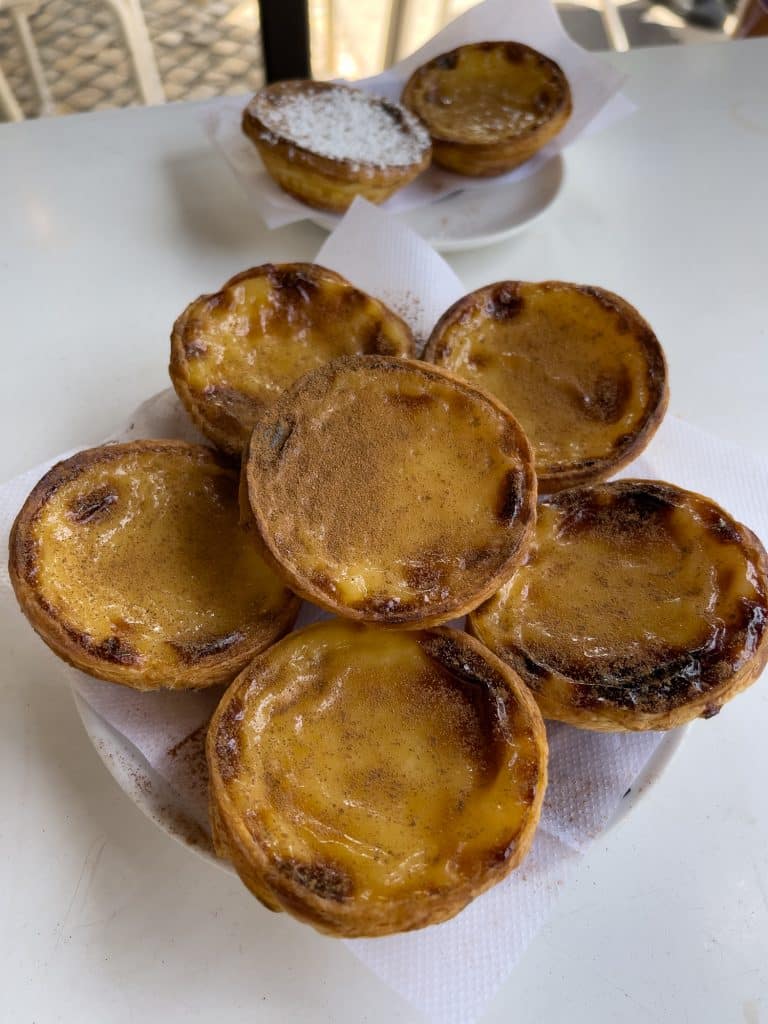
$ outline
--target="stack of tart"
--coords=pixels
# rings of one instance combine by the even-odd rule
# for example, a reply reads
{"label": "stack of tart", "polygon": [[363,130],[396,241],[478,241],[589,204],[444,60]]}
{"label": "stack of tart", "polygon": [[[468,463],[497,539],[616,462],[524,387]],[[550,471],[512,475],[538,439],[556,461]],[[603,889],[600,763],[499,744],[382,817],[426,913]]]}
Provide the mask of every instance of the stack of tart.
{"label": "stack of tart", "polygon": [[[186,307],[171,333],[171,377],[183,405],[214,447],[156,440],[102,446],[59,463],[34,488],[16,519],[10,542],[10,575],[21,607],[40,636],[60,657],[93,676],[145,690],[227,685],[207,733],[211,823],[216,848],[261,902],[338,936],[382,935],[444,921],[519,865],[531,845],[541,810],[548,772],[544,717],[599,731],[665,729],[712,714],[758,677],[768,658],[768,558],[758,539],[709,499],[667,483],[638,479],[606,480],[643,450],[664,416],[668,398],[665,356],[650,326],[628,302],[603,289],[556,282],[499,282],[467,295],[442,315],[419,361],[410,329],[397,315],[338,275],[312,264],[267,265],[246,271]],[[330,613],[326,621],[291,633],[302,598]],[[445,625],[467,614],[467,631]]]}
{"label": "stack of tart", "polygon": [[463,45],[417,68],[405,85],[399,104],[344,84],[303,80],[283,81],[266,86],[250,100],[242,115],[242,130],[255,145],[269,174],[285,192],[316,208],[343,213],[357,195],[379,204],[415,179],[431,162],[463,176],[486,177],[506,173],[532,157],[563,130],[572,112],[571,90],[564,72],[552,59],[519,42],[487,42]]}

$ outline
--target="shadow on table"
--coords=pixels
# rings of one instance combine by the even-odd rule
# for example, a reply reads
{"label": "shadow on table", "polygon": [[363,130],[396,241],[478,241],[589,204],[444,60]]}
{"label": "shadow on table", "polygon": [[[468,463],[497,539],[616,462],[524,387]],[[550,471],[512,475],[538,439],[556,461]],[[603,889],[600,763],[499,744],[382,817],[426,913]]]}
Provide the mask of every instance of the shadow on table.
{"label": "shadow on table", "polygon": [[[167,159],[164,163],[176,212],[179,234],[192,244],[236,256],[239,250],[249,250],[256,241],[264,241],[266,230],[257,211],[250,203],[244,191],[218,155],[209,148],[203,148]],[[269,259],[275,261],[295,259],[297,254],[293,227],[289,226],[269,232]],[[317,249],[327,235],[322,229],[312,227],[317,235]],[[221,282],[212,282],[211,288],[218,287]],[[260,262],[255,256],[250,263]]]}
{"label": "shadow on table", "polygon": [[[686,24],[662,7],[654,9],[654,5],[641,0],[635,2],[620,4],[619,11],[631,48],[673,44],[707,42],[724,37],[719,30],[705,29]],[[556,6],[567,33],[580,45],[591,51],[611,50],[600,11],[580,4],[564,3]],[[656,19],[669,19],[671,23],[665,24]]]}
{"label": "shadow on table", "polygon": [[[17,805],[9,817],[20,825],[5,847],[8,872],[19,871],[24,858],[62,865],[55,871],[69,887],[37,913],[35,924],[42,947],[56,954],[56,968],[47,982],[56,989],[70,985],[86,957],[92,970],[125,995],[126,1011],[118,1019],[158,1019],[163,1006],[182,1002],[215,1020],[223,997],[230,1007],[248,1007],[282,1020],[315,1019],[333,1012],[334,988],[320,991],[302,979],[332,976],[342,970],[363,1004],[374,1000],[379,983],[337,941],[327,939],[287,917],[264,910],[238,880],[207,864],[158,831],[125,796],[103,766],[80,723],[68,685],[57,664],[17,611],[11,595],[0,594],[0,644],[14,670],[0,689],[0,746]],[[36,901],[29,892],[17,891],[13,901]],[[126,986],[125,978],[139,977],[142,984]],[[374,1012],[371,1020],[384,1020]]]}

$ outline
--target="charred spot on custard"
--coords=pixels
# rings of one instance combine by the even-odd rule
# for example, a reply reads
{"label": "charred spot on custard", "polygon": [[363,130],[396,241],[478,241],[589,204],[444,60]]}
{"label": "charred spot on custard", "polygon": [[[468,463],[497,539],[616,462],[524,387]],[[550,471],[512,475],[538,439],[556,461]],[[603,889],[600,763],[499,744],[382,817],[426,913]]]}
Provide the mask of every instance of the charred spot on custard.
{"label": "charred spot on custard", "polygon": [[245,710],[242,699],[235,695],[229,701],[218,722],[215,740],[215,751],[218,768],[222,779],[226,782],[232,782],[238,775],[241,762],[240,735],[240,724],[243,719]]}
{"label": "charred spot on custard", "polygon": [[351,877],[336,865],[325,862],[315,862],[307,863],[292,859],[277,861],[277,867],[281,874],[319,898],[336,902],[342,902],[352,896],[354,889]]}
{"label": "charred spot on custard", "polygon": [[230,290],[226,288],[205,298],[205,306],[208,312],[214,312],[220,309],[226,311],[233,309],[236,304],[235,298]]}
{"label": "charred spot on custard", "polygon": [[502,844],[495,849],[490,850],[487,856],[486,861],[489,867],[499,866],[505,864],[513,857],[517,850],[517,838],[513,839]]}
{"label": "charred spot on custard", "polygon": [[247,439],[249,429],[255,422],[263,408],[262,402],[234,388],[223,385],[208,385],[202,389],[202,394],[206,400],[205,417],[208,421],[217,425],[225,432]]}
{"label": "charred spot on custard", "polygon": [[69,637],[89,654],[101,660],[114,664],[118,664],[127,666],[140,664],[141,660],[139,652],[126,640],[118,635],[114,634],[99,642],[94,641],[92,635],[74,629],[66,624],[55,611],[46,601],[46,609],[51,616],[59,621],[62,627]]}
{"label": "charred spot on custard", "polygon": [[485,307],[486,313],[494,319],[502,322],[514,319],[521,313],[525,302],[520,294],[519,284],[510,282],[498,285],[490,291]]}
{"label": "charred spot on custard", "polygon": [[139,664],[140,656],[137,650],[123,638],[114,635],[107,638],[99,644],[89,647],[92,653],[103,660],[113,663],[125,665]]}
{"label": "charred spot on custard", "polygon": [[452,51],[438,57],[433,60],[432,65],[435,69],[447,71],[453,70],[457,67],[459,56],[458,51]]}
{"label": "charred spot on custard", "polygon": [[495,690],[506,685],[501,675],[490,666],[485,659],[463,644],[444,634],[433,633],[419,636],[418,643],[425,654],[451,674],[476,687]]}
{"label": "charred spot on custard", "polygon": [[532,690],[540,689],[542,681],[549,677],[551,671],[546,667],[538,662],[526,652],[518,649],[505,648],[504,653],[505,660],[525,679]]}
{"label": "charred spot on custard", "polygon": [[420,603],[418,607],[413,600],[389,598],[371,596],[356,602],[351,606],[357,610],[375,615],[386,620],[388,625],[396,625],[406,623],[416,616],[421,615],[423,610]]}
{"label": "charred spot on custard", "polygon": [[[36,587],[39,568],[38,561],[38,544],[31,536],[24,536],[22,540],[16,539],[16,550],[19,562],[19,568],[21,576],[31,585]],[[39,603],[43,609],[47,610],[48,602],[41,598]]]}
{"label": "charred spot on custard", "polygon": [[171,647],[176,651],[183,662],[188,665],[197,664],[205,659],[225,652],[244,639],[244,634],[240,631],[235,631],[227,635],[203,639],[195,639],[170,641]]}
{"label": "charred spot on custard", "polygon": [[743,644],[747,656],[751,656],[757,649],[762,639],[768,623],[768,606],[765,602],[765,595],[763,595],[763,604],[744,598],[740,599],[739,606],[740,615],[736,625],[736,631],[739,638],[739,647]]}
{"label": "charred spot on custard", "polygon": [[630,329],[630,325],[628,321],[622,304],[612,295],[597,287],[583,285],[585,286],[574,286],[574,289],[591,298],[606,311],[612,314],[615,319],[615,326],[618,332],[622,334],[628,333]]}
{"label": "charred spot on custard", "polygon": [[312,302],[318,290],[318,283],[306,271],[278,267],[274,265],[269,265],[266,274],[271,285],[278,291],[284,294],[286,301],[293,303],[303,302],[308,303]]}
{"label": "charred spot on custard", "polygon": [[381,320],[376,319],[366,328],[360,340],[360,349],[363,355],[399,356],[401,352],[396,343],[392,339],[388,338]]}
{"label": "charred spot on custard", "polygon": [[[481,749],[475,752],[481,774],[490,777],[496,773],[504,758],[505,741],[503,721],[511,710],[508,702],[510,694],[506,681],[475,651],[445,635],[428,635],[420,637],[418,642],[422,650],[442,671],[439,685],[445,689],[451,688],[472,710],[472,715],[478,731],[483,738]],[[421,686],[426,689],[435,682],[426,677]]]}
{"label": "charred spot on custard", "polygon": [[[505,59],[509,62],[515,64],[519,64],[523,62],[525,57],[526,51],[524,47],[517,43],[509,42],[504,45],[503,51]],[[488,49],[492,48],[494,44],[486,44]]]}
{"label": "charred spot on custard", "polygon": [[463,557],[463,564],[466,569],[480,569],[494,562],[498,555],[498,551],[494,547],[487,546],[485,547],[472,549],[465,553]]}
{"label": "charred spot on custard", "polygon": [[586,494],[582,491],[566,492],[544,502],[562,510],[564,514],[558,526],[558,537],[572,536],[580,532],[603,527],[618,535],[635,531],[668,522],[678,505],[663,486],[645,484],[641,487],[630,485],[617,487],[608,492],[599,490]]}
{"label": "charred spot on custard", "polygon": [[[714,639],[691,651],[681,651],[670,646],[656,653],[656,664],[638,666],[635,658],[617,659],[609,668],[600,670],[588,665],[569,665],[566,672],[576,684],[572,690],[572,701],[576,707],[599,710],[607,703],[620,709],[647,714],[661,714],[695,700],[708,691],[719,687],[728,681],[739,668],[748,624],[753,620],[754,602],[745,602],[741,623],[734,628],[722,628]],[[759,610],[757,618],[765,623],[765,613]],[[553,658],[553,669],[560,671],[558,667]]]}
{"label": "charred spot on custard", "polygon": [[184,352],[187,359],[192,360],[205,355],[208,350],[206,344],[198,334],[187,333],[184,338],[183,343]]}
{"label": "charred spot on custard", "polygon": [[627,368],[623,365],[617,372],[600,374],[596,379],[588,399],[583,402],[583,411],[588,418],[597,421],[607,423],[613,423],[619,420],[630,399],[632,391],[632,378]]}
{"label": "charred spot on custard", "polygon": [[399,390],[395,390],[387,393],[386,398],[391,404],[413,409],[422,408],[427,408],[434,404],[435,400],[434,396],[427,391],[415,393],[405,393]]}
{"label": "charred spot on custard", "polygon": [[719,541],[725,544],[739,544],[741,540],[741,536],[739,531],[735,524],[723,515],[714,507],[707,507],[702,510],[702,518],[708,531]]}
{"label": "charred spot on custard", "polygon": [[275,463],[279,462],[281,459],[295,427],[295,423],[292,419],[286,418],[280,418],[273,426],[269,438],[269,446]]}
{"label": "charred spot on custard", "polygon": [[403,570],[403,576],[410,589],[420,593],[429,593],[436,590],[445,585],[450,575],[450,570],[440,559],[439,553],[432,551],[424,551],[419,559],[409,563]]}
{"label": "charred spot on custard", "polygon": [[524,473],[518,468],[508,470],[500,487],[499,491],[496,514],[498,519],[503,523],[508,524],[514,522],[519,515],[523,505],[524,497]]}
{"label": "charred spot on custard", "polygon": [[328,575],[316,569],[310,576],[310,584],[323,593],[333,596],[337,589],[335,584]]}
{"label": "charred spot on custard", "polygon": [[109,514],[111,509],[118,501],[118,495],[115,489],[107,484],[84,495],[78,496],[71,501],[68,507],[69,518],[78,525],[84,525],[103,520]]}
{"label": "charred spot on custard", "polygon": [[552,104],[553,98],[549,90],[543,87],[537,94],[534,100],[534,106],[537,112],[542,113],[546,111]]}

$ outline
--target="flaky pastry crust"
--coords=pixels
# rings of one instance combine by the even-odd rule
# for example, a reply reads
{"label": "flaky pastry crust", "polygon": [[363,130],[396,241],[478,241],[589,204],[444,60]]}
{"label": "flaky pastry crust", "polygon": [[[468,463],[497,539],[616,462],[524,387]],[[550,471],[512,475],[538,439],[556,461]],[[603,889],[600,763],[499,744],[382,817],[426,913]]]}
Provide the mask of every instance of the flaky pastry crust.
{"label": "flaky pastry crust", "polygon": [[535,520],[536,485],[533,460],[527,438],[513,416],[494,398],[445,371],[414,360],[362,356],[339,359],[306,375],[261,417],[251,437],[245,470],[251,509],[267,555],[297,593],[332,612],[359,621],[404,628],[438,624],[464,614],[498,589],[523,558]]}
{"label": "flaky pastry crust", "polygon": [[90,675],[139,689],[191,689],[229,682],[255,654],[288,631],[298,613],[299,602],[263,562],[252,533],[238,526],[237,472],[212,450],[201,446],[166,440],[112,444],[81,452],[53,467],[31,491],[12,527],[9,548],[9,575],[21,609],[44,642],[65,661]]}
{"label": "flaky pastry crust", "polygon": [[706,497],[659,481],[622,480],[563,492],[540,503],[536,534],[527,559],[504,589],[470,615],[469,629],[524,678],[545,716],[584,728],[603,731],[669,730],[699,717],[709,718],[759,677],[768,660],[768,557],[757,537]]}
{"label": "flaky pastry crust", "polygon": [[314,263],[263,264],[236,274],[215,293],[203,295],[191,303],[176,320],[171,335],[170,377],[178,395],[196,426],[222,451],[239,457],[261,412],[304,373],[338,356],[360,354],[407,356],[413,355],[414,338],[407,324],[379,300],[356,288],[342,276]]}
{"label": "flaky pastry crust", "polygon": [[[295,139],[275,128],[266,115],[264,104],[277,106],[297,95],[314,96],[343,91],[360,95],[360,91],[337,83],[303,80],[292,80],[274,83],[261,90],[243,112],[242,129],[255,145],[269,174],[285,192],[315,208],[340,213],[347,209],[357,195],[379,205],[419,175],[430,164],[431,150],[427,136],[419,146],[417,158],[405,165],[376,163],[371,160],[328,157],[306,145],[299,145]],[[420,127],[408,120],[411,115],[396,104],[377,97],[369,97],[370,105],[389,114],[397,131],[412,137]]]}
{"label": "flaky pastry crust", "polygon": [[459,299],[437,322],[422,357],[495,394],[519,420],[534,449],[540,495],[603,480],[634,460],[644,450],[663,420],[669,401],[668,375],[663,349],[649,324],[630,303],[607,289],[558,281],[539,282],[501,281],[481,288]]}
{"label": "flaky pastry crust", "polygon": [[542,719],[528,691],[512,671],[469,635],[446,628],[399,634],[331,619],[294,633],[257,658],[230,686],[210,723],[207,744],[214,843],[220,855],[231,860],[245,885],[271,910],[285,910],[324,933],[336,936],[378,936],[419,928],[448,919],[519,865],[530,847],[541,810],[546,782],[547,744]]}
{"label": "flaky pastry crust", "polygon": [[530,47],[514,42],[487,42],[465,45],[435,58],[416,70],[406,84],[402,98],[404,104],[425,122],[432,138],[434,162],[456,173],[471,176],[495,176],[513,169],[528,160],[560,132],[569,119],[572,108],[571,92],[566,76],[555,62]]}

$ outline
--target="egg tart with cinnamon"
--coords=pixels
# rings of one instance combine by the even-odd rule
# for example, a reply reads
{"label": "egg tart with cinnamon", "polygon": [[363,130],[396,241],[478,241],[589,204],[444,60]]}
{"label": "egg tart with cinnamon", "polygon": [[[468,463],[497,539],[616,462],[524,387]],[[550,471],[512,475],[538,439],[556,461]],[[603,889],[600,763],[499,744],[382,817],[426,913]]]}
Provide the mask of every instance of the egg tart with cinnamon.
{"label": "egg tart with cinnamon", "polygon": [[459,300],[440,318],[428,342],[424,358],[491,392],[511,410],[526,431],[535,453],[539,492],[543,494],[606,478],[634,459],[646,447],[662,420],[668,404],[667,370],[663,351],[651,327],[634,307],[617,295],[602,288],[552,281],[537,283],[503,281],[478,289]]}
{"label": "egg tart with cinnamon", "polygon": [[520,675],[530,688],[544,716],[585,728],[604,731],[672,729],[697,717],[711,718],[728,701],[758,678],[768,659],[768,557],[758,538],[709,499],[667,483],[629,479],[566,491],[540,502],[534,541],[525,562],[498,594],[470,615],[471,631]]}
{"label": "egg tart with cinnamon", "polygon": [[419,119],[401,105],[344,84],[309,80],[288,80],[267,85],[257,93],[243,111],[242,130],[254,143],[268,173],[284,191],[313,207],[343,213],[358,195],[378,205],[410,182],[429,165],[431,154],[429,134]]}
{"label": "egg tart with cinnamon", "polygon": [[220,449],[234,455],[240,454],[261,411],[306,372],[334,358],[354,354],[412,356],[415,341],[407,324],[383,303],[355,287],[339,274],[313,263],[263,264],[234,275],[218,292],[201,296],[189,305],[175,322],[171,337],[170,376],[178,395],[197,427]]}
{"label": "egg tart with cinnamon", "polygon": [[389,626],[435,625],[466,613],[498,589],[521,561],[534,527],[536,486],[531,447],[516,420],[497,400],[447,372],[414,360],[360,356],[338,359],[304,376],[259,419],[251,436],[245,468],[249,502],[265,550],[293,590],[323,608],[349,618]]}
{"label": "egg tart with cinnamon", "polygon": [[299,601],[265,563],[251,532],[238,525],[238,472],[208,448],[179,441],[144,441],[107,445],[82,452],[54,466],[33,489],[17,517],[11,533],[9,575],[22,610],[45,643],[64,660],[92,676],[144,690],[197,688],[230,681],[254,655],[287,632],[298,613]]}
{"label": "egg tart with cinnamon", "polygon": [[220,855],[231,860],[245,885],[270,909],[286,911],[320,931],[335,936],[378,936],[419,928],[448,919],[518,866],[528,851],[539,818],[546,784],[547,735],[534,700],[513,672],[468,635],[447,629],[393,632],[332,620],[295,632],[256,658],[230,686],[211,720],[207,744],[214,843]]}
{"label": "egg tart with cinnamon", "polygon": [[454,172],[469,176],[494,176],[512,170],[532,157],[564,128],[572,112],[571,92],[567,78],[557,63],[532,48],[518,42],[484,42],[464,45],[437,57],[420,67],[412,74],[403,91],[402,102],[424,122],[431,136],[434,163]]}

